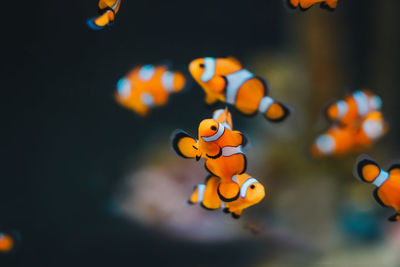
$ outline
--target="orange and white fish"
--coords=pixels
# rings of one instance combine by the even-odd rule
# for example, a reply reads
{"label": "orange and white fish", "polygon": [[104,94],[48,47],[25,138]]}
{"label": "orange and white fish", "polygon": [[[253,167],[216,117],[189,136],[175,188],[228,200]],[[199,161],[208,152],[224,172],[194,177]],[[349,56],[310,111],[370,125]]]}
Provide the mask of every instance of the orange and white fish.
{"label": "orange and white fish", "polygon": [[208,57],[204,58],[199,58],[192,61],[189,66],[189,71],[198,84],[202,87],[206,94],[205,100],[207,104],[212,104],[219,101],[234,105],[237,110],[246,115],[254,115],[258,112],[262,113],[267,119],[273,122],[278,122],[284,120],[289,114],[289,109],[284,105],[268,96],[268,86],[266,81],[243,68],[240,62],[233,58],[219,58]]}
{"label": "orange and white fish", "polygon": [[354,172],[355,176],[365,182],[370,183],[376,186],[376,188],[373,193],[375,200],[380,204],[385,207],[391,207],[397,212],[388,219],[391,221],[396,221],[400,220],[400,164],[395,164],[390,167],[387,171],[383,170],[377,163],[366,155],[361,155],[357,160],[355,165]]}
{"label": "orange and white fish", "polygon": [[312,146],[311,150],[314,156],[318,157],[332,155],[341,155],[345,154],[349,152],[354,148],[355,144],[355,137],[357,134],[357,129],[352,126],[344,126],[334,125],[325,132],[317,137]]}
{"label": "orange and white fish", "polygon": [[355,138],[356,143],[361,146],[369,146],[384,135],[385,135],[388,129],[388,125],[383,118],[382,112],[378,111],[372,111],[364,117],[361,121],[360,126],[357,132],[357,136]]}
{"label": "orange and white fish", "polygon": [[344,98],[344,100],[340,100],[328,106],[326,110],[326,115],[329,120],[341,123],[342,124],[349,124],[353,122],[357,119],[359,119],[366,115],[371,111],[380,110],[382,105],[382,102],[380,97],[371,93],[370,91],[366,90],[358,90],[349,95]]}
{"label": "orange and white fish", "polygon": [[300,7],[301,10],[305,10],[317,3],[321,3],[321,8],[327,8],[332,10],[336,8],[338,0],[287,0],[289,4],[290,7],[295,8]]}
{"label": "orange and white fish", "polygon": [[199,140],[195,139],[185,132],[180,130],[175,133],[172,138],[172,146],[175,152],[180,156],[184,158],[196,158],[197,161],[201,158],[205,158],[205,168],[213,175],[221,178],[221,188],[223,188],[223,197],[224,201],[230,201],[237,198],[240,189],[237,183],[232,183],[232,176],[236,174],[240,174],[245,172],[247,167],[247,160],[242,148],[246,145],[247,140],[241,132],[232,130],[231,115],[227,109],[214,111],[213,119],[205,119],[200,123],[198,132]]}
{"label": "orange and white fish", "polygon": [[12,236],[4,233],[0,233],[0,253],[5,253],[9,252],[14,248],[15,244],[14,240]]}
{"label": "orange and white fish", "polygon": [[361,121],[356,121],[348,125],[334,125],[316,139],[312,147],[312,153],[316,156],[340,155],[352,152],[359,148],[367,148],[373,144],[387,132],[388,127],[380,111],[372,111],[363,117]]}
{"label": "orange and white fish", "polygon": [[100,30],[114,22],[115,16],[119,10],[121,2],[121,0],[100,0],[98,6],[98,10],[100,15],[98,17],[92,18],[87,21],[87,24],[91,29],[96,30]]}
{"label": "orange and white fish", "polygon": [[169,70],[166,66],[162,66],[144,65],[133,69],[128,75],[118,81],[117,86],[117,91],[115,94],[116,101],[123,106],[128,108],[143,116],[147,115],[152,107],[165,105],[168,100],[170,93],[175,93],[180,91],[185,87],[186,80],[183,74],[179,72]]}
{"label": "orange and white fish", "polygon": [[220,179],[214,176],[209,176],[207,179],[205,184],[200,184],[196,186],[190,198],[189,203],[193,204],[200,203],[204,208],[213,210],[221,208],[221,203],[224,203],[224,212],[231,213],[234,218],[239,218],[242,214],[243,210],[260,202],[265,196],[265,187],[254,178],[247,174],[241,174],[233,176],[232,180],[239,185],[240,189],[239,196],[234,200],[229,202],[221,201],[220,196],[219,187],[221,186]]}

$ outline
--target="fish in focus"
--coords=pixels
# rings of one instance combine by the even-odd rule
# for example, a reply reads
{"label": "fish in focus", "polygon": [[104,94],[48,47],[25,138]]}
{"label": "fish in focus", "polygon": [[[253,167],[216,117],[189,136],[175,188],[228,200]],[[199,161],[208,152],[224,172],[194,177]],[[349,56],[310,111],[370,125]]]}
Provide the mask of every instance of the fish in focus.
{"label": "fish in focus", "polygon": [[189,71],[198,84],[202,87],[206,94],[205,100],[207,104],[212,104],[218,101],[224,102],[232,105],[240,112],[245,115],[254,115],[260,112],[270,121],[275,122],[283,121],[289,114],[289,109],[284,105],[268,96],[268,86],[265,80],[256,76],[247,70],[243,68],[240,62],[233,58],[217,58],[207,57],[193,60],[189,65]]}
{"label": "fish in focus", "polygon": [[291,8],[295,8],[300,7],[301,10],[305,10],[313,6],[314,4],[319,3],[321,4],[321,8],[326,8],[332,10],[333,10],[336,8],[338,0],[287,0],[289,5]]}
{"label": "fish in focus", "polygon": [[396,221],[400,220],[400,163],[394,164],[386,171],[381,168],[374,160],[370,158],[366,155],[361,155],[357,160],[354,170],[354,175],[361,180],[367,183],[373,184],[376,188],[373,192],[373,196],[378,203],[384,207],[392,207],[396,212],[395,214],[389,217],[389,221]]}
{"label": "fish in focus", "polygon": [[199,139],[194,138],[185,132],[180,130],[174,133],[172,137],[172,146],[175,152],[180,156],[184,158],[196,158],[197,161],[205,157],[205,167],[210,173],[220,178],[225,182],[230,182],[233,175],[242,173],[246,171],[246,157],[243,151],[243,146],[247,144],[247,140],[241,132],[232,130],[232,122],[230,112],[226,109],[222,109],[214,112],[213,119],[205,119],[199,124],[198,133]]}
{"label": "fish in focus", "polygon": [[172,138],[172,146],[175,152],[180,156],[184,158],[195,158],[198,162],[201,158],[205,158],[205,167],[208,172],[221,179],[221,184],[219,188],[221,192],[220,197],[225,201],[231,201],[237,199],[240,189],[237,183],[232,183],[232,177],[236,174],[240,174],[245,172],[247,167],[247,160],[242,148],[246,145],[247,140],[241,132],[232,130],[232,121],[230,112],[226,109],[220,109],[215,111],[212,119],[204,119],[200,124],[198,130],[199,140],[195,139],[185,132],[180,130],[175,133]]}
{"label": "fish in focus", "polygon": [[382,101],[380,97],[371,93],[370,91],[366,90],[358,90],[346,96],[343,100],[337,101],[333,103],[326,108],[326,116],[328,120],[342,124],[349,124],[373,111],[377,111],[381,109]]}
{"label": "fish in focus", "polygon": [[211,175],[207,178],[205,184],[200,184],[196,186],[190,198],[189,203],[193,204],[200,203],[204,208],[212,210],[220,208],[222,202],[224,203],[224,212],[232,214],[233,218],[239,218],[242,214],[243,210],[248,208],[260,202],[265,196],[265,189],[263,185],[256,180],[256,179],[245,173],[245,174],[236,175],[231,179],[240,186],[240,193],[237,199],[229,202],[222,201],[221,201],[219,192],[220,180],[219,178]]}
{"label": "fish in focus", "polygon": [[6,253],[11,251],[13,249],[14,245],[14,239],[9,235],[4,233],[0,233],[0,252]]}
{"label": "fish in focus", "polygon": [[98,6],[98,8],[99,16],[92,18],[87,21],[87,24],[91,29],[96,30],[100,30],[114,22],[115,16],[119,10],[121,2],[121,0],[100,0]]}
{"label": "fish in focus", "polygon": [[169,98],[169,94],[179,92],[185,87],[186,80],[183,74],[179,72],[170,70],[165,66],[144,65],[135,68],[127,75],[118,81],[117,86],[117,90],[115,94],[115,98],[119,104],[134,111],[140,115],[144,116],[148,114],[151,109],[156,106],[162,106],[166,104]]}

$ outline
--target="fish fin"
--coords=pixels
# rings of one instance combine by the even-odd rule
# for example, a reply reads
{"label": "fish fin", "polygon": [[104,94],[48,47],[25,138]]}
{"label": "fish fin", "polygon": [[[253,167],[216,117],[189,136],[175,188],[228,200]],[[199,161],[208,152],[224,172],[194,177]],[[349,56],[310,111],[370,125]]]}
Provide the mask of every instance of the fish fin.
{"label": "fish fin", "polygon": [[230,212],[228,207],[225,207],[222,211],[227,214],[231,213]]}
{"label": "fish fin", "polygon": [[241,68],[243,68],[242,63],[236,58],[232,56],[227,57],[228,61],[229,60],[234,64]]}
{"label": "fish fin", "polygon": [[312,7],[312,6],[315,4],[311,2],[305,3],[300,1],[299,6],[300,6],[300,10],[305,11]]}
{"label": "fish fin", "polygon": [[225,202],[231,202],[237,200],[239,196],[240,192],[240,188],[238,184],[234,182],[230,182],[228,183],[221,183],[218,185],[217,192],[221,200]]}
{"label": "fish fin", "polygon": [[326,1],[321,3],[321,7],[329,10],[330,11],[334,11],[337,6],[337,4],[338,0],[324,0]]}
{"label": "fish fin", "polygon": [[281,103],[277,101],[274,101],[269,107],[265,113],[264,112],[264,117],[268,120],[272,122],[276,123],[280,122],[284,120],[290,115],[290,111],[288,107]]}
{"label": "fish fin", "polygon": [[193,190],[193,192],[188,201],[188,204],[194,205],[194,204],[198,203],[198,188],[196,185]]}
{"label": "fish fin", "polygon": [[172,135],[172,147],[178,156],[185,158],[196,158],[196,153],[197,155],[198,149],[197,140],[195,139],[185,132],[181,130],[176,130]]}
{"label": "fish fin", "polygon": [[380,172],[380,168],[378,164],[367,155],[364,154],[359,156],[354,167],[353,174],[362,181],[370,183],[378,176]]}
{"label": "fish fin", "polygon": [[239,219],[241,217],[242,211],[241,210],[237,210],[237,211],[231,213],[232,217],[235,219]]}
{"label": "fish fin", "polygon": [[399,221],[400,219],[400,214],[398,213],[397,213],[393,215],[388,218],[389,221],[394,222]]}
{"label": "fish fin", "polygon": [[331,12],[332,12],[336,9],[335,8],[331,8],[327,3],[323,2],[320,3],[320,8],[323,9],[327,10]]}
{"label": "fish fin", "polygon": [[396,174],[396,175],[400,174],[400,163],[396,163],[394,164],[393,164],[389,167],[388,172],[391,174]]}
{"label": "fish fin", "polygon": [[378,193],[379,188],[375,188],[375,190],[373,192],[373,196],[376,201],[380,206],[385,207],[390,207],[385,204],[384,203],[379,196],[379,191]]}
{"label": "fish fin", "polygon": [[93,30],[100,30],[102,29],[113,22],[112,18],[114,18],[114,14],[112,11],[108,10],[101,15],[97,17],[87,20],[87,25]]}
{"label": "fish fin", "polygon": [[221,123],[225,123],[231,128],[229,129],[233,129],[232,117],[230,112],[229,112],[227,107],[224,108],[226,109],[220,108],[222,109],[218,109],[213,112],[213,119],[218,122]]}
{"label": "fish fin", "polygon": [[206,180],[205,185],[206,185],[205,189],[202,203],[201,203],[204,208],[211,210],[219,209],[221,206],[221,201],[219,197],[217,192],[217,188],[220,182],[220,178],[219,178],[215,176],[209,175]]}
{"label": "fish fin", "polygon": [[211,105],[217,102],[218,100],[218,98],[214,96],[213,96],[210,94],[206,94],[205,101],[208,105]]}

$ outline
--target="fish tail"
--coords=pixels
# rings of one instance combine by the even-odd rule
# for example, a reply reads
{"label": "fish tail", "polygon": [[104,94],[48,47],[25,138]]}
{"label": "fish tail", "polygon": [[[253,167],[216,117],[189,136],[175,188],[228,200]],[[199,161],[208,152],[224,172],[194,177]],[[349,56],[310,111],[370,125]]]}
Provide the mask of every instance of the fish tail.
{"label": "fish tail", "polygon": [[264,115],[266,119],[272,122],[280,122],[287,118],[289,116],[290,112],[288,107],[287,107],[283,104],[275,100],[268,96],[264,96],[261,100],[259,104],[258,110]]}
{"label": "fish tail", "polygon": [[360,179],[360,180],[368,183],[372,183],[380,174],[381,173],[381,169],[377,163],[367,155],[363,154],[363,155],[359,156],[354,167],[354,171],[353,172],[356,178]]}
{"label": "fish tail", "polygon": [[325,0],[325,4],[331,9],[332,9],[332,10],[336,8],[338,0]]}
{"label": "fish tail", "polygon": [[97,17],[92,18],[88,20],[87,21],[87,26],[93,30],[101,30],[112,22],[113,22],[114,14],[112,10],[108,10],[101,15]]}
{"label": "fish tail", "polygon": [[389,221],[394,222],[399,221],[400,219],[400,214],[398,213],[397,213],[393,215],[388,218]]}
{"label": "fish tail", "polygon": [[199,185],[195,186],[192,194],[188,201],[189,204],[193,204],[202,203],[204,195],[205,187],[205,185],[203,184],[197,184]]}

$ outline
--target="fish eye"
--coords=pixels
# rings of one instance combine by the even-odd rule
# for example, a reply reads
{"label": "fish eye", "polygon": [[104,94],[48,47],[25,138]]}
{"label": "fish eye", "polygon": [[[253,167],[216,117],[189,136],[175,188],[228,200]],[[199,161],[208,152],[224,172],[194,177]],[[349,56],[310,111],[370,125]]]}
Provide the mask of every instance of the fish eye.
{"label": "fish eye", "polygon": [[202,63],[200,63],[199,66],[200,68],[204,68],[206,66]]}
{"label": "fish eye", "polygon": [[211,126],[211,130],[216,131],[217,130],[216,126]]}
{"label": "fish eye", "polygon": [[253,189],[255,188],[255,185],[251,185],[250,188]]}

